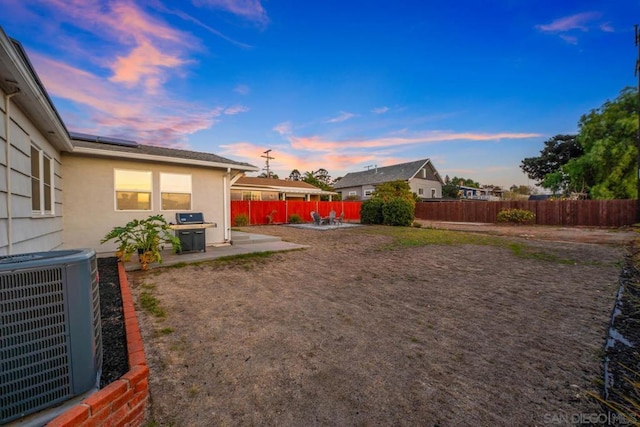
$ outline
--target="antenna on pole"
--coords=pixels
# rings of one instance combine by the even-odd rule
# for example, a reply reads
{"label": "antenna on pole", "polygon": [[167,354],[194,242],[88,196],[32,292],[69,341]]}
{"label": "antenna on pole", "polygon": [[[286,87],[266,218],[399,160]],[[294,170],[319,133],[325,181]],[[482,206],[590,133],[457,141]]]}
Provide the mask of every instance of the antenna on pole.
{"label": "antenna on pole", "polygon": [[637,93],[638,99],[637,111],[638,119],[638,125],[636,146],[638,151],[637,158],[637,165],[638,169],[637,180],[637,192],[636,215],[636,222],[640,222],[640,33],[638,24],[634,24],[635,40],[635,45],[638,49],[638,54],[636,60],[635,66],[634,75],[638,77]]}
{"label": "antenna on pole", "polygon": [[371,169],[372,168],[377,168],[377,165],[368,165],[364,167],[368,170],[367,171]]}
{"label": "antenna on pole", "polygon": [[261,157],[266,159],[266,167],[263,169],[266,170],[267,178],[271,178],[270,166],[269,161],[275,159],[275,158],[270,156],[269,153],[273,150],[269,149],[265,151]]}

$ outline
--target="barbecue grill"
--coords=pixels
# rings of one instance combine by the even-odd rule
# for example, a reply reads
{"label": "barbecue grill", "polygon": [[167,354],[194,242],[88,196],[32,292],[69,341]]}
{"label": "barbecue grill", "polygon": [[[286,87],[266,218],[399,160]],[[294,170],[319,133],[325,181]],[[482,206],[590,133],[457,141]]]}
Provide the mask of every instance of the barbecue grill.
{"label": "barbecue grill", "polygon": [[189,212],[187,213],[176,213],[176,224],[170,226],[175,232],[180,241],[181,247],[180,252],[192,252],[197,251],[206,252],[206,228],[216,227],[216,223],[205,222],[203,213],[199,212]]}

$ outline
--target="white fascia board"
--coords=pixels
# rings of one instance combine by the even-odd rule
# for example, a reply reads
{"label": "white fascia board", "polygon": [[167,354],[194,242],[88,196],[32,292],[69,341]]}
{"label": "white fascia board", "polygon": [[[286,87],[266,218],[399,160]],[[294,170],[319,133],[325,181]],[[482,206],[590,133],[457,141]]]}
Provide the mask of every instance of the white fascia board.
{"label": "white fascia board", "polygon": [[42,133],[47,137],[47,131],[53,131],[59,138],[62,144],[53,144],[62,151],[71,151],[73,147],[65,127],[57,114],[52,108],[47,98],[42,92],[31,71],[25,64],[21,57],[18,55],[12,42],[0,27],[0,46],[13,67],[22,81],[18,81],[17,85],[20,91],[30,95],[37,100],[38,105],[32,107],[41,109],[46,119],[53,128],[47,130]]}
{"label": "white fascia board", "polygon": [[167,163],[218,168],[238,170],[255,172],[259,170],[257,167],[251,166],[208,161],[182,158],[161,156],[146,154],[133,153],[81,147],[73,147],[73,153],[89,155],[99,157],[104,157],[117,158],[131,160],[141,160],[153,162]]}

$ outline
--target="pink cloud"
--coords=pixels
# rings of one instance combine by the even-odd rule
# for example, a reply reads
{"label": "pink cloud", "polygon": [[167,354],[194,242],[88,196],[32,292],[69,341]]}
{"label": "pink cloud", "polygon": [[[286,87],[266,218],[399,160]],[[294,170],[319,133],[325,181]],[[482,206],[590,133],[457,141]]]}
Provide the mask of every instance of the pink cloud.
{"label": "pink cloud", "polygon": [[340,112],[340,115],[337,116],[326,121],[326,123],[332,123],[343,122],[357,116],[356,114],[348,112]]}
{"label": "pink cloud", "polygon": [[248,86],[244,84],[239,84],[234,87],[233,91],[242,95],[246,95],[249,94],[250,90],[249,86]]}
{"label": "pink cloud", "polygon": [[548,24],[542,25],[537,25],[536,28],[544,32],[564,32],[577,29],[584,31],[588,31],[589,28],[587,24],[600,18],[601,14],[597,12],[585,12],[557,19]]}
{"label": "pink cloud", "polygon": [[273,128],[271,129],[273,130],[280,134],[280,135],[287,136],[292,134],[292,124],[289,122],[284,122],[277,125]]}
{"label": "pink cloud", "polygon": [[261,4],[260,0],[193,0],[194,6],[207,6],[212,8],[221,9],[249,20],[263,24],[267,24],[269,20],[266,12]]}
{"label": "pink cloud", "polygon": [[123,91],[114,83],[70,66],[36,54],[31,56],[36,69],[47,70],[40,76],[50,95],[68,100],[81,106],[90,115],[81,121],[67,122],[70,129],[103,135],[120,136],[146,143],[171,146],[177,144],[185,144],[186,135],[212,127],[225,110],[221,107],[205,109],[194,104],[167,99],[161,96],[151,95],[142,90],[135,89]]}
{"label": "pink cloud", "polygon": [[125,57],[117,57],[111,68],[114,73],[110,80],[117,83],[124,83],[130,86],[131,85],[143,82],[146,88],[149,93],[156,93],[159,87],[164,81],[164,68],[174,68],[182,65],[186,62],[178,57],[164,54],[153,45],[147,41],[143,41]]}
{"label": "pink cloud", "polygon": [[343,150],[348,147],[350,149],[367,149],[385,147],[391,147],[429,143],[435,143],[458,140],[477,141],[493,141],[503,139],[522,139],[542,136],[540,134],[534,133],[497,133],[491,134],[469,133],[441,132],[434,131],[419,135],[411,136],[398,136],[377,138],[371,139],[334,141],[326,140],[318,136],[304,137],[299,137],[291,136],[290,141],[293,148],[314,151],[328,151]]}
{"label": "pink cloud", "polygon": [[239,105],[236,105],[225,108],[223,112],[226,115],[234,115],[249,111],[249,108],[245,106]]}

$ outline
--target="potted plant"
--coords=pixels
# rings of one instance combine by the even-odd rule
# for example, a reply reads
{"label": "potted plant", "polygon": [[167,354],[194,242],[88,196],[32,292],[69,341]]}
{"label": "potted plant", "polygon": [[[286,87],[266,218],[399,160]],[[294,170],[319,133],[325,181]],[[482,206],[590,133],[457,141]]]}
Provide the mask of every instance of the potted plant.
{"label": "potted plant", "polygon": [[158,214],[141,220],[135,219],[131,221],[122,227],[114,227],[101,241],[101,244],[112,240],[118,243],[118,249],[116,255],[121,254],[119,258],[124,261],[128,261],[134,251],[137,251],[140,263],[143,270],[147,269],[149,264],[155,262],[161,263],[162,259],[161,254],[162,244],[166,242],[170,243],[174,252],[180,251],[180,241],[173,233],[163,216]]}

